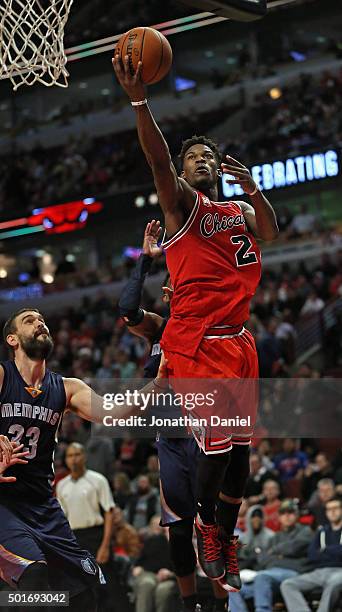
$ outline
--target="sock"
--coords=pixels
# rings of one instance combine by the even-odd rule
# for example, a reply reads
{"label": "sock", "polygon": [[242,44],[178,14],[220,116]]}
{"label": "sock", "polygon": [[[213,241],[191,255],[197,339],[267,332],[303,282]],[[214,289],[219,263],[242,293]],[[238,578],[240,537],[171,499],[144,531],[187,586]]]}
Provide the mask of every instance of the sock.
{"label": "sock", "polygon": [[215,612],[227,612],[228,608],[228,606],[227,597],[223,599],[215,599]]}
{"label": "sock", "polygon": [[222,526],[227,536],[233,535],[236,524],[237,523],[238,515],[241,505],[241,503],[237,504],[231,504],[219,499],[217,506],[217,514],[216,512],[217,523]]}
{"label": "sock", "polygon": [[188,596],[183,597],[183,601],[185,610],[187,612],[195,612],[197,601],[197,594],[193,594]]}
{"label": "sock", "polygon": [[218,493],[226,471],[230,461],[230,452],[216,455],[206,455],[203,453],[199,456],[197,475],[197,510],[200,517],[204,524],[208,525],[216,523],[215,515]]}

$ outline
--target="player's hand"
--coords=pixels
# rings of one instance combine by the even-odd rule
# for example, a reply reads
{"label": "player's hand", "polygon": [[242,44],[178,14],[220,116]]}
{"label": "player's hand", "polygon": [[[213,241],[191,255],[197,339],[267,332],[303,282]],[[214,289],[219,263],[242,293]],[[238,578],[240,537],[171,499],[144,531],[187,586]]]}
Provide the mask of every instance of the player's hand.
{"label": "player's hand", "polygon": [[12,477],[4,477],[3,474],[8,467],[18,464],[26,464],[29,462],[24,458],[29,454],[30,450],[22,451],[24,445],[22,444],[18,445],[17,443],[13,442],[9,444],[11,444],[12,453],[11,457],[9,461],[0,460],[0,483],[6,482],[11,483],[16,481],[16,477],[10,476]]}
{"label": "player's hand", "polygon": [[109,546],[101,544],[97,552],[96,559],[97,563],[102,564],[104,564],[108,562],[110,555],[110,550]]}
{"label": "player's hand", "polygon": [[9,463],[10,460],[13,452],[13,447],[9,439],[4,435],[0,435],[0,462],[5,462]]}
{"label": "player's hand", "polygon": [[160,221],[153,220],[147,224],[145,231],[143,245],[143,253],[153,258],[159,256],[163,253],[163,249],[158,245],[158,241],[160,237],[162,232],[162,228],[160,226]]}
{"label": "player's hand", "polygon": [[245,194],[250,194],[254,192],[257,187],[257,185],[251,175],[247,167],[246,167],[238,161],[228,155],[226,155],[227,162],[221,164],[222,173],[230,175],[235,178],[226,179],[226,183],[231,184],[239,184],[243,190]]}
{"label": "player's hand", "polygon": [[123,62],[122,61],[119,54],[117,52],[112,60],[113,69],[120,84],[129,97],[131,101],[139,101],[144,100],[146,96],[144,84],[141,79],[142,66],[142,62],[139,60],[136,71],[134,75],[131,74],[128,55],[125,56]]}

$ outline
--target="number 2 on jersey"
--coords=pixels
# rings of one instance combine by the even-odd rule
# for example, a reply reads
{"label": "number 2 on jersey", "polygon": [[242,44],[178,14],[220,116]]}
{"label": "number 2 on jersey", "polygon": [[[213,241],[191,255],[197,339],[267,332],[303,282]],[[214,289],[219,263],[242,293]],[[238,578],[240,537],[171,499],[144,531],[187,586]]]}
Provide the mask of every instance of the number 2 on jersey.
{"label": "number 2 on jersey", "polygon": [[239,244],[241,245],[235,254],[236,262],[238,267],[253,264],[258,262],[257,257],[255,252],[250,250],[253,245],[250,239],[247,235],[242,234],[240,235],[230,237],[232,244]]}
{"label": "number 2 on jersey", "polygon": [[12,438],[11,437],[11,442],[16,442],[21,445],[21,441],[24,436],[28,439],[28,447],[24,447],[22,451],[31,451],[24,459],[32,459],[36,456],[38,440],[40,435],[40,429],[37,427],[30,427],[26,432],[23,426],[19,424],[12,424],[8,430],[8,434],[14,434]]}

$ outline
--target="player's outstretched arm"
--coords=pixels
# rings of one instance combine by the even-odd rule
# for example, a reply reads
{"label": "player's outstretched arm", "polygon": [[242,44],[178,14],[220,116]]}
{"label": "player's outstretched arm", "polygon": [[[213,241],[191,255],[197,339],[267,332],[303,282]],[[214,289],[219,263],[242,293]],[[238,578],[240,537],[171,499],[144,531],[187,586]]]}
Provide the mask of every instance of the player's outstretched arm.
{"label": "player's outstretched arm", "polygon": [[[184,180],[178,177],[172,161],[168,146],[146,102],[135,107],[137,119],[137,128],[140,143],[146,158],[152,170],[157,191],[160,205],[165,215],[166,228],[168,233],[174,233],[184,224],[184,211],[191,211],[195,202],[195,192]],[[141,78],[142,62],[139,62],[136,73],[131,75],[128,55],[124,59],[123,64],[118,53],[112,60],[115,73],[121,86],[126,92],[132,102],[143,102],[146,98],[145,88]]]}
{"label": "player's outstretched arm", "polygon": [[[64,383],[67,399],[66,408],[86,420],[98,423],[103,424],[103,419],[106,414],[104,407],[104,398],[96,393],[85,383],[79,379],[73,378],[65,378]],[[133,406],[132,403],[124,405],[119,404],[114,407],[116,418],[125,419],[133,415],[138,415],[147,407],[145,401],[146,396],[155,392],[161,393],[163,389],[168,388],[167,373],[167,362],[162,360],[156,379],[150,382],[139,390]],[[144,401],[141,397],[144,396]]]}
{"label": "player's outstretched arm", "polygon": [[279,233],[275,212],[271,204],[259,189],[252,177],[247,167],[227,154],[227,162],[221,165],[223,173],[228,174],[235,178],[225,180],[229,184],[239,184],[243,190],[251,198],[252,206],[244,202],[239,202],[242,206],[245,219],[250,230],[256,237],[266,241],[271,241],[276,239]]}
{"label": "player's outstretched arm", "polygon": [[131,333],[151,341],[156,337],[164,321],[160,315],[143,310],[140,305],[143,287],[146,276],[150,270],[152,265],[153,259],[159,257],[163,252],[162,248],[157,245],[162,232],[159,221],[153,220],[147,224],[145,230],[142,252],[130,277],[121,294],[118,305],[121,318],[123,318]]}

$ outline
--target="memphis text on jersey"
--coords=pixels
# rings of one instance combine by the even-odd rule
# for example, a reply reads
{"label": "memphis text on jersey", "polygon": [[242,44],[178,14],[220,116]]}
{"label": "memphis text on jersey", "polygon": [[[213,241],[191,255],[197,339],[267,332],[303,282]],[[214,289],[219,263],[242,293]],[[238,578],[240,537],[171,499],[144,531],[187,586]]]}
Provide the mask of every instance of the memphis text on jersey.
{"label": "memphis text on jersey", "polygon": [[53,410],[46,408],[42,406],[33,405],[28,403],[15,402],[13,403],[6,403],[2,404],[1,409],[1,415],[3,418],[14,417],[23,417],[33,419],[37,419],[45,422],[53,426],[58,422],[58,420],[61,416],[59,412],[54,412]]}

